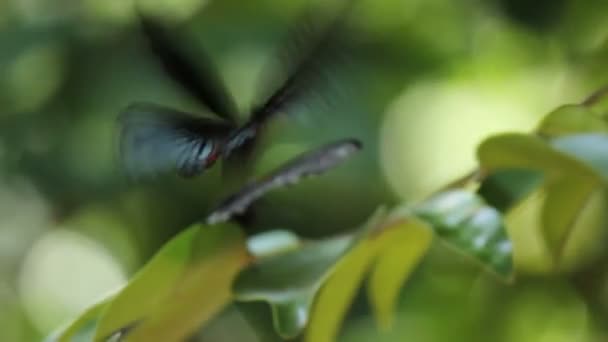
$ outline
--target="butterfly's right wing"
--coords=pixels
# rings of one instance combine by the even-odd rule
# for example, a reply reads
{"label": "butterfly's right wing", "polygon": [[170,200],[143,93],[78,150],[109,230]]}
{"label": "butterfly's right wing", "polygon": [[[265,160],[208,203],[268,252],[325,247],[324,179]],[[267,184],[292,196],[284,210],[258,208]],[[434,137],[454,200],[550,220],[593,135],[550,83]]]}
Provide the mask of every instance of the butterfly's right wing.
{"label": "butterfly's right wing", "polygon": [[334,69],[345,65],[350,53],[348,45],[353,38],[349,26],[348,19],[354,1],[346,0],[338,10],[330,13],[320,8],[310,8],[302,17],[298,19],[279,45],[276,55],[265,68],[258,86],[260,103],[256,103],[252,113],[251,121],[260,124],[279,114],[292,114],[295,106],[312,102],[312,98],[319,97],[323,99],[329,99],[334,94],[327,94],[333,83],[332,77]]}
{"label": "butterfly's right wing", "polygon": [[129,106],[119,116],[120,134],[120,157],[122,165],[130,177],[145,177],[164,173],[175,172],[184,177],[188,177],[196,175],[212,165],[220,155],[225,138],[233,126],[228,123],[196,116],[152,103],[136,103]]}
{"label": "butterfly's right wing", "polygon": [[166,28],[153,18],[140,14],[140,22],[142,30],[148,41],[151,49],[157,57],[164,69],[170,77],[202,105],[212,112],[226,120],[235,124],[237,120],[237,111],[236,106],[226,87],[222,81],[217,70],[204,50],[199,47],[190,46],[186,49],[184,44],[176,36],[170,35]]}

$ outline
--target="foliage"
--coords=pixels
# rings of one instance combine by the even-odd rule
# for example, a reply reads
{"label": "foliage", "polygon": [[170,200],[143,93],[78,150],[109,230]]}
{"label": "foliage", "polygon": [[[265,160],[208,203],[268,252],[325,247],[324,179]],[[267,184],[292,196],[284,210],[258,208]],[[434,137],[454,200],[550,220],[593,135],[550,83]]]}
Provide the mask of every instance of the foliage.
{"label": "foliage", "polygon": [[[289,232],[277,231],[249,237],[249,244],[237,225],[194,226],[174,238],[119,292],[84,312],[82,316],[49,339],[60,341],[90,340],[93,332],[97,339],[119,334],[128,340],[145,341],[162,336],[162,340],[186,338],[232,301],[265,301],[271,304],[275,330],[284,338],[292,338],[304,332],[305,341],[332,341],[338,336],[341,324],[359,288],[367,281],[367,295],[381,329],[390,329],[399,292],[425,255],[434,237],[468,256],[483,268],[498,276],[496,280],[517,281],[517,276],[524,273],[540,274],[577,272],[599,257],[599,246],[606,236],[606,184],[608,176],[608,136],[605,131],[607,114],[597,106],[608,97],[601,93],[580,105],[565,106],[549,114],[533,134],[508,133],[492,136],[480,144],[478,154],[480,168],[464,181],[454,183],[419,203],[402,204],[391,210],[380,209],[361,227],[341,236],[315,240],[299,238]],[[500,211],[486,203],[496,203],[498,196],[503,204]]]}

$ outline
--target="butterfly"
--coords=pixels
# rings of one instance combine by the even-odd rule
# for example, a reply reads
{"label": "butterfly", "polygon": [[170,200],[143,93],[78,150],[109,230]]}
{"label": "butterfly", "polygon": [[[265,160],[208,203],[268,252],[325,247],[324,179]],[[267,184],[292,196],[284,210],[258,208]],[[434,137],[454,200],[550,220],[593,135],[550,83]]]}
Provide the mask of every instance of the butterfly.
{"label": "butterfly", "polygon": [[274,118],[281,114],[291,114],[298,105],[304,104],[316,95],[322,93],[323,85],[328,83],[330,67],[339,61],[341,41],[344,31],[345,11],[321,26],[321,20],[315,20],[310,16],[299,22],[281,45],[278,62],[273,61],[271,70],[265,76],[276,84],[249,112],[249,119],[242,124],[238,123],[238,115],[235,104],[206,53],[202,49],[197,52],[195,63],[182,44],[154,19],[140,15],[141,27],[150,47],[171,79],[180,86],[210,112],[215,114],[215,118],[199,116],[155,103],[135,102],[122,111],[119,117],[120,133],[120,154],[122,163],[127,173],[133,176],[143,176],[174,172],[185,178],[198,175],[215,164],[220,159],[227,165],[234,165],[250,154],[257,139],[265,126]]}

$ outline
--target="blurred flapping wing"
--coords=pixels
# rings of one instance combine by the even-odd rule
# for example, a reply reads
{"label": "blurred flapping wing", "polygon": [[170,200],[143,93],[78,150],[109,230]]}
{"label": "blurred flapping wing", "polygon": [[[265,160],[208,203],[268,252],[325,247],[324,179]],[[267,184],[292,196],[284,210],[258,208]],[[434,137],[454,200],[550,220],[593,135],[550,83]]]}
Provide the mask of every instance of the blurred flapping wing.
{"label": "blurred flapping wing", "polygon": [[[177,37],[172,37],[163,26],[152,18],[140,15],[141,28],[149,43],[151,49],[159,60],[163,68],[170,77],[202,105],[212,112],[236,125],[237,115],[236,106],[220,77],[218,72],[205,51],[201,47],[185,49],[185,45],[179,41]],[[191,56],[196,58],[196,64]]]}
{"label": "blurred flapping wing", "polygon": [[232,126],[226,122],[203,118],[151,103],[136,103],[127,107],[121,114],[119,118],[120,130],[120,155],[122,164],[128,174],[132,177],[145,177],[173,171],[184,177],[195,176],[212,165],[219,156],[221,152],[222,145]]}

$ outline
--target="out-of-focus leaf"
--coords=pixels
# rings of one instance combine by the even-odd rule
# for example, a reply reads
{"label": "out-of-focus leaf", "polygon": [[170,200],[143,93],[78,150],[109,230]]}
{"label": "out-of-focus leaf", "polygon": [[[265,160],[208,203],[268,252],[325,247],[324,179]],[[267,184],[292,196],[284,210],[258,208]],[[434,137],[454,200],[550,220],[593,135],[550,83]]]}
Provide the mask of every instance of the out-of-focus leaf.
{"label": "out-of-focus leaf", "polygon": [[608,119],[608,86],[605,86],[597,91],[584,101],[583,105],[584,105],[595,114],[600,116],[604,119]]}
{"label": "out-of-focus leaf", "polygon": [[608,133],[608,122],[598,116],[589,108],[583,105],[564,105],[545,116],[537,128],[537,133],[546,137],[556,137],[571,134],[583,133],[600,132]]}
{"label": "out-of-focus leaf", "polygon": [[462,190],[455,190],[439,194],[421,204],[416,211],[417,215],[430,223],[439,237],[463,252],[470,255],[493,271],[503,277],[510,278],[512,274],[512,245],[506,234],[501,215],[496,209],[486,205],[480,197],[473,193]]}
{"label": "out-of-focus leaf", "polygon": [[505,224],[510,238],[513,244],[513,253],[514,267],[519,273],[523,271],[534,274],[545,274],[550,272],[554,268],[553,261],[553,257],[545,241],[540,220],[540,215],[546,196],[542,187],[533,192],[510,209],[505,215]]}
{"label": "out-of-focus leaf", "polygon": [[[574,135],[557,138],[548,143],[536,137],[520,134],[504,134],[487,139],[479,148],[478,155],[483,167],[491,171],[516,168],[536,170],[544,173],[544,182],[536,194],[535,199],[528,208],[520,206],[509,216],[509,223],[517,222],[517,226],[509,226],[510,233],[519,237],[515,241],[535,240],[534,234],[541,233],[542,239],[553,259],[549,264],[544,257],[545,253],[541,244],[536,244],[537,252],[529,252],[530,246],[524,247],[516,244],[516,254],[523,253],[541,258],[533,261],[529,260],[519,263],[522,259],[518,258],[518,266],[523,265],[526,270],[536,272],[542,270],[547,271],[570,270],[591,255],[594,248],[585,248],[581,244],[591,247],[590,240],[601,239],[606,201],[603,181],[608,173],[608,155],[602,153],[608,148],[608,137],[600,134]],[[571,251],[588,249],[577,256]],[[529,251],[518,251],[525,248]],[[529,238],[522,238],[527,234]]]}
{"label": "out-of-focus leaf", "polygon": [[335,341],[338,332],[345,315],[365,275],[372,263],[377,251],[378,244],[376,240],[364,238],[345,255],[338,263],[332,274],[323,285],[315,301],[311,317],[311,321],[306,331],[305,341],[310,342],[325,342]]}
{"label": "out-of-focus leaf", "polygon": [[93,305],[87,309],[77,318],[66,326],[53,333],[43,341],[47,342],[84,342],[93,341],[96,327],[99,319],[103,311],[114,296],[110,296],[105,299]]}
{"label": "out-of-focus leaf", "polygon": [[401,217],[395,222],[388,224],[376,221],[375,226],[359,239],[358,243],[340,260],[328,279],[323,285],[315,301],[310,324],[306,332],[305,340],[312,342],[334,341],[338,334],[340,326],[355,295],[367,273],[371,269],[371,275],[369,291],[369,297],[377,315],[379,323],[386,327],[391,321],[396,298],[400,289],[408,276],[421,259],[430,244],[432,235],[431,227],[413,217]]}
{"label": "out-of-focus leaf", "polygon": [[235,225],[225,225],[211,226],[195,225],[171,240],[133,279],[108,306],[103,315],[96,333],[96,340],[106,338],[126,327],[132,328],[126,338],[132,341],[169,340],[178,340],[185,337],[218,312],[231,299],[230,286],[237,273],[249,260],[243,235]]}
{"label": "out-of-focus leaf", "polygon": [[[307,324],[309,319],[311,305],[320,288],[344,259],[343,255],[348,251],[348,255],[355,252],[349,250],[354,243],[360,240],[365,241],[366,232],[378,226],[385,216],[385,210],[381,207],[361,229],[351,235],[314,242],[308,242],[298,249],[279,254],[261,258],[257,263],[242,271],[235,282],[234,286],[235,298],[244,301],[261,300],[269,302],[271,306],[275,328],[282,337],[289,338],[298,335]],[[329,313],[324,313],[321,317],[327,318]]]}
{"label": "out-of-focus leaf", "polygon": [[512,133],[507,133],[494,136],[484,141],[479,147],[477,152],[480,163],[488,172],[499,170],[519,168],[520,169],[537,170],[543,172],[546,180],[548,180],[566,173],[589,173],[593,178],[593,173],[587,168],[575,159],[567,156],[554,149],[539,137],[524,134]]}
{"label": "out-of-focus leaf", "polygon": [[192,242],[200,227],[196,226],[184,231],[170,241],[135,275],[129,283],[108,306],[101,318],[96,333],[96,340],[105,338],[122,328],[140,320],[153,310],[172,289],[185,268],[193,247]]}
{"label": "out-of-focus leaf", "polygon": [[280,335],[286,337],[296,336],[304,327],[308,321],[308,307],[314,295],[330,270],[342,254],[346,251],[353,241],[354,236],[346,236],[306,244],[297,250],[270,257],[264,258],[242,271],[237,278],[233,287],[236,299],[245,301],[262,300],[269,302],[273,308],[273,316],[275,327]]}
{"label": "out-of-focus leaf", "polygon": [[553,140],[551,144],[554,148],[566,154],[568,154],[583,162],[594,170],[597,175],[603,177],[604,181],[608,181],[608,155],[606,152],[608,148],[608,135],[602,134],[586,134],[584,135],[576,135],[561,137]]}
{"label": "out-of-focus leaf", "polygon": [[282,230],[272,230],[249,237],[247,241],[247,245],[250,252],[257,258],[267,257],[273,255],[281,253],[298,248],[301,244],[299,237],[290,231]]}
{"label": "out-of-focus leaf", "polygon": [[262,299],[272,301],[279,301],[291,298],[295,294],[305,292],[312,287],[316,286],[335,262],[347,249],[353,239],[352,235],[314,242],[310,242],[303,245],[300,249],[275,256],[261,259],[241,272],[235,282],[234,289],[236,297],[242,300],[257,300]]}
{"label": "out-of-focus leaf", "polygon": [[432,242],[433,235],[431,225],[412,217],[407,218],[393,226],[381,237],[387,241],[380,250],[370,276],[368,294],[378,322],[380,327],[386,329],[392,327],[394,311],[398,301],[398,296],[401,288],[425,255]]}
{"label": "out-of-focus leaf", "polygon": [[310,308],[314,297],[316,293],[316,289],[301,294],[301,296],[297,296],[287,301],[282,301],[274,302],[271,307],[273,319],[273,325],[280,336],[284,338],[291,338],[297,336],[308,323]]}
{"label": "out-of-focus leaf", "polygon": [[503,212],[510,208],[528,195],[542,183],[542,173],[534,170],[516,169],[507,169],[497,171],[486,177],[481,184],[477,192],[489,205]]}

